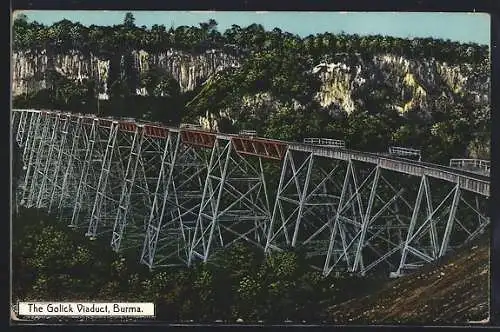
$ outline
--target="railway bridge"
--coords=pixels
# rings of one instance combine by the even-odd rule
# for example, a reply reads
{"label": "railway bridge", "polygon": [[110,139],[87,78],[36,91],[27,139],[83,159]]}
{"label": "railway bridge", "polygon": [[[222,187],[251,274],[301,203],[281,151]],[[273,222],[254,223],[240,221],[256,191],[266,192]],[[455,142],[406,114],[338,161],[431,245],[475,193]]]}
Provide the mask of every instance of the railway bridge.
{"label": "railway bridge", "polygon": [[487,208],[490,191],[489,176],[457,168],[379,154],[351,150],[344,147],[280,141],[245,134],[235,135],[211,132],[190,126],[175,128],[153,123],[43,110],[13,110],[11,123],[14,136],[20,149],[24,166],[20,183],[16,187],[16,203],[24,207],[44,209],[58,216],[59,220],[90,238],[105,237],[115,251],[134,250],[141,263],[153,268],[211,261],[211,257],[238,241],[244,241],[271,255],[278,251],[294,250],[305,253],[313,267],[327,275],[333,272],[366,273],[382,269],[396,277],[435,260],[482,234],[489,225]]}

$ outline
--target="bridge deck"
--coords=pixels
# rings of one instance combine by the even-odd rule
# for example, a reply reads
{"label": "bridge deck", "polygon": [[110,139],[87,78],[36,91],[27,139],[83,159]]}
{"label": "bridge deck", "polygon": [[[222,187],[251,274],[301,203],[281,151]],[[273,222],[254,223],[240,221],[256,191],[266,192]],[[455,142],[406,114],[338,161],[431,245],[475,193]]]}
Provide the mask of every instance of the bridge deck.
{"label": "bridge deck", "polygon": [[[217,139],[232,140],[238,153],[272,159],[281,160],[284,156],[284,152],[287,148],[297,151],[306,152],[318,156],[340,160],[355,160],[377,165],[382,168],[410,175],[419,176],[425,175],[454,183],[459,183],[460,188],[488,197],[490,193],[489,175],[451,167],[418,161],[382,154],[365,152],[333,147],[282,141],[254,136],[250,137],[246,135],[229,134],[212,132],[199,129],[169,127],[156,124],[154,128],[148,128],[148,134],[156,136],[165,136],[167,131],[180,132],[184,143],[211,148]],[[97,119],[95,116],[40,110],[12,110],[20,112],[41,112],[45,114],[63,114],[69,116]],[[107,123],[113,120],[124,123],[120,126],[130,130],[134,128],[128,128],[133,122],[128,119],[97,118]],[[140,121],[135,124],[153,127],[150,123],[142,123]]]}
{"label": "bridge deck", "polygon": [[377,165],[382,168],[406,174],[417,176],[425,175],[454,183],[459,183],[462,189],[470,191],[489,197],[490,190],[489,177],[485,175],[477,174],[440,165],[422,162],[395,157],[389,157],[372,153],[351,150],[330,148],[319,146],[314,146],[298,143],[288,143],[288,147],[293,150],[307,152],[317,156],[347,161],[350,159],[360,161]]}

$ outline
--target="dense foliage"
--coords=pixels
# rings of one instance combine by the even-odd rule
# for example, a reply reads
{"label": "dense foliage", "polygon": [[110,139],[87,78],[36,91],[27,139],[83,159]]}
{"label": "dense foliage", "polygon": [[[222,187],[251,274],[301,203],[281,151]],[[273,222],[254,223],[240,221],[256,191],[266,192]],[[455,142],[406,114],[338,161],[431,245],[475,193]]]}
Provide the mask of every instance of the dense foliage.
{"label": "dense foliage", "polygon": [[[467,44],[428,38],[403,39],[384,36],[364,36],[326,33],[300,37],[276,28],[269,32],[256,23],[243,28],[235,24],[221,34],[214,19],[195,26],[166,27],[155,23],[151,28],[135,26],[133,14],[127,13],[122,24],[113,26],[86,26],[66,20],[46,26],[37,22],[30,22],[26,16],[20,15],[14,20],[13,47],[16,52],[45,52],[53,54],[64,54],[78,51],[83,54],[111,60],[106,82],[110,100],[98,100],[97,95],[105,91],[92,79],[74,82],[51,70],[46,75],[49,88],[14,97],[14,107],[56,108],[74,111],[133,117],[176,124],[183,120],[191,122],[210,114],[218,119],[220,130],[232,132],[247,128],[258,129],[259,135],[288,140],[300,140],[305,137],[331,137],[344,139],[350,148],[371,151],[386,151],[388,145],[422,147],[425,160],[447,163],[450,158],[468,156],[489,159],[489,105],[477,102],[475,95],[449,90],[443,82],[436,82],[438,87],[427,87],[430,104],[422,108],[416,105],[403,114],[393,109],[391,101],[409,102],[405,94],[394,90],[382,77],[375,77],[354,95],[355,111],[348,114],[337,103],[323,109],[315,97],[321,85],[319,78],[311,73],[311,69],[318,64],[343,55],[343,62],[353,58],[368,59],[377,54],[389,54],[419,61],[431,59],[453,65],[470,65],[477,69],[476,75],[488,75],[488,46],[471,43]],[[132,54],[133,50],[144,50],[150,53],[164,52],[168,49],[173,49],[193,54],[201,54],[214,49],[237,57],[241,65],[237,68],[226,68],[193,91],[181,94],[178,83],[171,73],[155,66],[143,73],[138,73]],[[267,98],[261,107],[252,106],[252,99]],[[147,96],[136,95],[137,87],[147,91]],[[219,117],[220,111],[231,111],[230,117]]]}
{"label": "dense foliage", "polygon": [[471,43],[467,44],[430,38],[405,39],[379,35],[367,36],[325,33],[307,36],[303,38],[276,28],[271,31],[266,31],[261,24],[253,24],[246,27],[234,25],[222,33],[217,30],[217,22],[212,19],[197,26],[180,26],[167,28],[163,25],[154,24],[151,28],[135,26],[133,15],[128,12],[122,25],[108,26],[100,26],[92,25],[88,27],[65,19],[48,26],[36,22],[29,22],[26,15],[18,15],[14,22],[13,51],[26,50],[39,51],[51,48],[63,53],[75,50],[102,55],[109,55],[129,49],[143,49],[149,52],[156,52],[170,48],[193,52],[203,52],[210,49],[221,49],[229,53],[242,54],[283,49],[308,52],[316,60],[329,53],[391,53],[412,58],[433,57],[439,60],[451,63],[478,63],[488,56],[488,46]]}
{"label": "dense foliage", "polygon": [[234,321],[240,318],[247,322],[260,320],[282,322],[288,319],[297,322],[304,320],[308,322],[326,320],[328,307],[363,293],[383,279],[363,280],[343,277],[337,278],[333,277],[325,278],[318,272],[313,272],[301,256],[293,252],[278,254],[265,260],[261,253],[241,243],[220,254],[212,264],[202,264],[192,269],[184,268],[157,269],[151,272],[143,265],[137,263],[137,253],[119,255],[112,251],[107,240],[102,238],[92,241],[84,237],[82,230],[72,230],[64,224],[56,222],[56,218],[40,211],[22,209],[13,221],[13,300],[66,301],[137,301],[154,302],[157,307],[157,318],[170,321],[188,320],[213,322],[217,320]]}

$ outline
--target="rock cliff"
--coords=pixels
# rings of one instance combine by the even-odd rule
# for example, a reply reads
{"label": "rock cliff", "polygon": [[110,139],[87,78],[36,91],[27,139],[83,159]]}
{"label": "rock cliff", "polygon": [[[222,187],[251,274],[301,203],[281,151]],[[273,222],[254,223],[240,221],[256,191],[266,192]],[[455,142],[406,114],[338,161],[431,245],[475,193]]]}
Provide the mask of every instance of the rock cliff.
{"label": "rock cliff", "polygon": [[[368,59],[358,56],[339,56],[335,59],[317,65],[311,72],[319,75],[323,84],[317,96],[322,106],[326,107],[332,104],[337,104],[349,113],[355,109],[355,93],[363,89],[380,90],[377,88],[386,87],[395,94],[390,103],[394,109],[404,112],[417,106],[423,109],[427,109],[431,100],[441,96],[451,100],[456,96],[468,94],[473,96],[473,100],[479,104],[489,104],[489,69],[486,65],[480,67],[469,64],[453,65],[431,59],[414,60],[388,54],[376,55]],[[366,91],[370,94],[375,91]]]}
{"label": "rock cliff", "polygon": [[[343,110],[350,113],[359,108],[365,109],[370,98],[383,99],[387,107],[402,113],[417,108],[425,112],[431,113],[441,106],[453,107],[461,97],[470,100],[470,109],[481,117],[489,119],[489,93],[490,77],[488,64],[476,65],[467,64],[453,65],[431,59],[415,60],[389,54],[382,54],[369,57],[357,55],[340,54],[329,58],[313,67],[310,72],[322,82],[314,98],[325,110]],[[207,127],[216,128],[218,119],[229,120],[233,123],[242,116],[258,119],[280,111],[284,105],[268,92],[254,94],[241,96],[240,106],[219,111],[220,114],[208,114],[199,118],[199,122]],[[290,108],[303,109],[306,107],[295,100],[290,100]],[[209,82],[216,85],[221,78],[214,76]]]}
{"label": "rock cliff", "polygon": [[[34,92],[51,86],[46,74],[48,69],[53,69],[60,74],[72,80],[81,82],[85,79],[95,79],[103,88],[101,92],[101,99],[106,99],[108,94],[106,81],[113,60],[91,55],[85,55],[76,51],[65,54],[54,54],[46,51],[38,52],[25,51],[13,53],[12,84],[13,96],[25,93]],[[136,70],[139,74],[148,70],[151,65],[156,65],[170,72],[178,82],[182,92],[193,90],[195,86],[199,85],[211,75],[221,69],[232,66],[238,66],[238,61],[233,57],[218,51],[213,50],[199,55],[195,55],[171,49],[157,54],[149,54],[142,50],[132,52]],[[144,90],[137,86],[137,94],[144,94]],[[117,65],[120,66],[121,61],[117,61]]]}

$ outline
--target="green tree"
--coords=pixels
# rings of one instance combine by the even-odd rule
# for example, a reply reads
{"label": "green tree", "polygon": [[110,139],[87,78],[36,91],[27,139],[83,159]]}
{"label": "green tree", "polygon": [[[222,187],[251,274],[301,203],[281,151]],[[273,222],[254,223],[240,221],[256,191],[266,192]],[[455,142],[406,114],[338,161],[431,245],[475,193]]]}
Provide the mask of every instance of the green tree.
{"label": "green tree", "polygon": [[127,12],[125,15],[123,23],[123,25],[127,28],[131,29],[135,27],[135,19],[132,13],[131,12]]}

